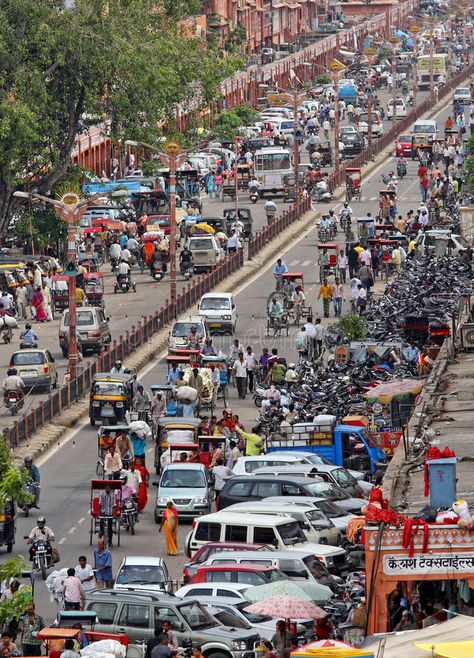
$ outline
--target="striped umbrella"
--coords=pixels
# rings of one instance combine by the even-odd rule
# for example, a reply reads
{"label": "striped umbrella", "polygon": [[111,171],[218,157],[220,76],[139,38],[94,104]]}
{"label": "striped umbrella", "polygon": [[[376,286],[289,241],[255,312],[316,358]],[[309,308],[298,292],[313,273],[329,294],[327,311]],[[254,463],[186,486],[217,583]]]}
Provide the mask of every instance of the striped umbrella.
{"label": "striped umbrella", "polygon": [[284,595],[282,596],[276,596],[252,604],[244,609],[251,613],[261,615],[267,615],[273,617],[282,617],[286,619],[322,619],[328,615],[325,611],[311,601],[291,596]]}
{"label": "striped umbrella", "polygon": [[320,584],[316,582],[299,581],[295,582],[287,579],[282,580],[258,586],[252,587],[245,591],[245,598],[251,602],[258,602],[276,596],[288,596],[311,601],[318,603],[325,603],[332,598],[333,593],[329,587]]}

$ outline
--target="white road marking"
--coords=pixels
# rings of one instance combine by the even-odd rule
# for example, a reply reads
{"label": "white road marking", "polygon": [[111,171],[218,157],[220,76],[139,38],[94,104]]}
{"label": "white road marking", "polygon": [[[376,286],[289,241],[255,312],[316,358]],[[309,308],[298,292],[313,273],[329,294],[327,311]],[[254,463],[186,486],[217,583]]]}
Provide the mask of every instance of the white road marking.
{"label": "white road marking", "polygon": [[299,263],[301,261],[297,260],[294,260],[290,262],[289,265],[289,266],[293,266]]}
{"label": "white road marking", "polygon": [[73,526],[69,531],[68,529],[68,534],[73,534],[76,530],[76,526]]}
{"label": "white road marking", "polygon": [[59,540],[58,544],[60,545],[64,543],[66,540],[66,538],[61,538],[63,539]]}
{"label": "white road marking", "polygon": [[78,520],[78,525],[83,523],[85,521],[85,517],[80,517],[82,518]]}
{"label": "white road marking", "polygon": [[302,262],[302,267],[306,267],[310,265],[311,263],[311,261],[310,260],[306,260]]}

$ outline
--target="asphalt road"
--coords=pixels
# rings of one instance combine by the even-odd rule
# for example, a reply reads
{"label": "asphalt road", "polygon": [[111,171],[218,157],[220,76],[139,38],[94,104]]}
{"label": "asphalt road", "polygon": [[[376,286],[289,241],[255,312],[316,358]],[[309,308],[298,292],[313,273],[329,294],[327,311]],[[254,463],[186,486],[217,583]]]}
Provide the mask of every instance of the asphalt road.
{"label": "asphalt road", "polygon": [[[39,463],[43,486],[40,512],[33,510],[29,519],[19,515],[14,554],[28,555],[23,537],[30,532],[39,513],[47,515],[47,524],[56,532],[56,541],[61,554],[60,567],[76,566],[78,555],[85,554],[91,559],[92,551],[89,545],[89,530],[90,480],[94,477],[97,458],[97,429],[85,424],[72,431],[64,444],[46,455]],[[275,339],[263,338],[266,324],[265,302],[273,287],[272,262],[245,282],[235,294],[238,316],[238,337],[243,345],[251,345],[257,355],[263,346],[278,347],[280,353],[291,361],[297,357],[294,342],[297,327],[291,327],[290,335]],[[123,533],[121,546],[113,549],[114,573],[124,555],[164,555],[173,577],[179,580],[186,557],[182,554],[171,558],[166,556],[164,537],[158,533],[154,518],[155,487],[150,486],[148,504],[133,537]],[[319,287],[317,261],[317,234],[314,227],[300,236],[295,226],[295,239],[281,255],[290,269],[304,272],[306,300],[312,305],[315,316],[322,315],[322,302],[316,300]],[[390,158],[381,164],[363,183],[363,201],[351,203],[355,216],[365,215],[369,211],[376,215],[378,205],[378,192],[381,187],[381,175],[394,167],[394,160]],[[165,297],[167,285],[157,285],[144,277],[143,286],[139,285],[137,295],[119,296],[115,302],[121,304],[129,322],[138,316],[148,294],[153,290],[158,304],[160,292]],[[408,165],[408,175],[399,185],[399,212],[403,214],[419,206],[420,196],[416,173],[417,165],[410,161]],[[249,429],[258,413],[250,395],[244,401],[238,400],[235,389],[230,388],[230,405],[235,413],[239,414],[245,426]],[[139,378],[145,387],[165,381],[165,366],[162,358],[140,373]],[[37,581],[35,597],[39,611],[48,621],[54,616],[55,609],[42,582]],[[214,343],[228,354],[231,341],[230,337],[215,337]],[[190,526],[184,523],[180,526],[179,535],[181,551]],[[117,319],[115,313],[111,323],[115,332],[123,330],[125,322]],[[438,118],[440,127],[450,109],[449,103]],[[153,460],[152,446],[148,447],[147,458],[149,468]],[[7,553],[1,552],[0,561],[7,559]],[[343,246],[342,236],[338,235],[337,241]],[[220,402],[218,412],[223,408]]]}
{"label": "asphalt road", "polygon": [[[169,296],[169,278],[165,277],[160,283],[155,282],[147,271],[142,275],[137,267],[133,273],[133,278],[137,285],[136,293],[131,292],[114,294],[113,289],[115,278],[110,272],[108,263],[104,267],[106,313],[110,318],[111,339],[116,339],[139,320],[143,315],[161,307]],[[60,315],[57,313],[55,320],[44,324],[34,323],[34,329],[39,337],[39,346],[48,348],[54,356],[59,375],[58,382],[62,383],[67,364],[60,351],[58,338]],[[26,322],[20,322],[18,329],[14,331],[13,341],[9,345],[0,344],[0,365],[5,375],[12,353],[19,348],[20,341],[19,336]],[[266,216],[263,208],[264,200],[251,205],[246,194],[238,197],[240,206],[250,204],[254,221],[254,230],[261,229],[266,223]],[[219,199],[209,199],[204,195],[203,216],[221,216],[224,208],[233,206],[233,202],[226,197],[225,203]],[[26,413],[41,400],[47,399],[47,395],[42,391],[30,390],[26,396],[23,412]],[[392,95],[384,88],[377,93],[381,103],[386,107],[388,100]],[[11,416],[1,404],[0,409],[0,418],[4,418],[3,423],[8,426],[11,424]],[[291,205],[284,204],[281,198],[276,198],[277,214]],[[308,162],[308,156],[306,149],[302,148],[301,161]],[[178,273],[178,291],[185,283],[182,277]],[[384,121],[384,131],[391,129],[392,121]],[[420,103],[427,92],[419,92],[418,97]],[[340,126],[347,125],[348,121],[342,120]],[[86,363],[90,356],[86,355]],[[333,144],[334,139],[332,134],[331,139]],[[324,170],[330,171],[328,167]]]}

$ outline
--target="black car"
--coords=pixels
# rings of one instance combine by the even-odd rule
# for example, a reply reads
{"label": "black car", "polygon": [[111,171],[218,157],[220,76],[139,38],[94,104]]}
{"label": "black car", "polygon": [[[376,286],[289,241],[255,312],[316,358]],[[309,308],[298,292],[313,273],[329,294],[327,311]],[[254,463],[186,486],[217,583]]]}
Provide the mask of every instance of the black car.
{"label": "black car", "polygon": [[342,133],[340,136],[340,142],[344,144],[344,154],[347,158],[347,156],[353,156],[357,155],[362,152],[365,147],[365,139],[360,133],[356,132],[351,132],[349,133]]}
{"label": "black car", "polygon": [[255,475],[250,476],[235,476],[227,480],[219,495],[217,502],[217,509],[221,510],[233,504],[258,500],[272,496],[286,496],[327,497],[321,491],[321,487],[332,491],[334,495],[329,494],[328,500],[344,500],[344,508],[349,512],[358,514],[366,501],[352,498],[341,489],[335,485],[325,482],[319,477],[308,478],[302,477],[293,477],[269,475]]}

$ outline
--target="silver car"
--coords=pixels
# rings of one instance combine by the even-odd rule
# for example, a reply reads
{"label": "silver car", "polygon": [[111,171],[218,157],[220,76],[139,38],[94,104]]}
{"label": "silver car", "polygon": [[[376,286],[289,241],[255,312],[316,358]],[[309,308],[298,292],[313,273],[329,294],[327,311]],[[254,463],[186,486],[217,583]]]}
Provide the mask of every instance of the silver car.
{"label": "silver car", "polygon": [[210,513],[214,492],[205,465],[198,463],[176,462],[165,466],[158,484],[158,490],[155,511],[155,521],[160,524],[163,510],[165,509],[167,500],[171,499],[176,507],[180,518],[187,517],[193,518],[197,516]]}

